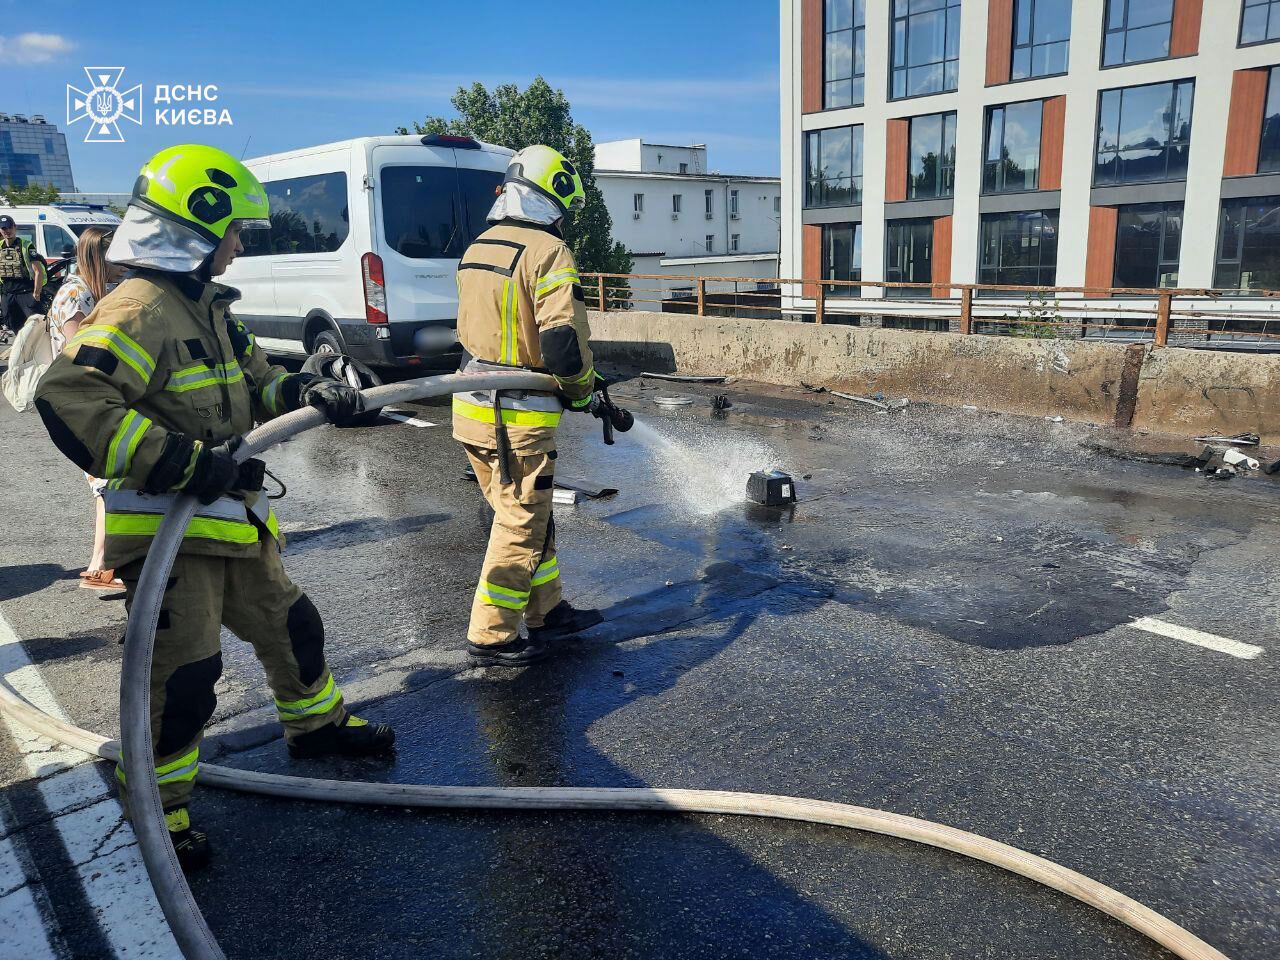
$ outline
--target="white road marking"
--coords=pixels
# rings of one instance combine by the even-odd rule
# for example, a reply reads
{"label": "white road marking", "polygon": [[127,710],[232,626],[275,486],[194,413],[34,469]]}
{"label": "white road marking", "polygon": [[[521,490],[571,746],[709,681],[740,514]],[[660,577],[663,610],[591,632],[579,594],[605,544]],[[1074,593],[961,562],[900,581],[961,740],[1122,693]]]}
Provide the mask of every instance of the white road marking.
{"label": "white road marking", "polygon": [[[131,829],[117,800],[82,752],[63,748],[5,717],[4,722],[18,745],[26,769],[33,779],[82,885],[86,902],[93,911],[114,957],[126,960],[180,960],[181,953],[160,911]],[[63,720],[67,717],[5,617],[0,612],[0,674],[14,690],[42,710]],[[0,920],[8,931],[16,928],[6,922],[7,896],[0,901]],[[36,950],[30,956],[43,956]]]}
{"label": "white road marking", "polygon": [[1144,617],[1136,620],[1131,624],[1134,628],[1164,637],[1178,640],[1243,659],[1253,659],[1264,653],[1264,648],[1193,629],[1172,624],[1151,617]]}
{"label": "white road marking", "polygon": [[382,414],[384,417],[421,428],[435,427],[438,424],[421,419],[399,411],[391,411],[383,409]]}
{"label": "white road marking", "polygon": [[0,928],[5,930],[4,948],[8,956],[27,958],[25,960],[57,960],[57,955],[45,931],[44,921],[32,887],[32,878],[27,877],[11,839],[0,840]]}

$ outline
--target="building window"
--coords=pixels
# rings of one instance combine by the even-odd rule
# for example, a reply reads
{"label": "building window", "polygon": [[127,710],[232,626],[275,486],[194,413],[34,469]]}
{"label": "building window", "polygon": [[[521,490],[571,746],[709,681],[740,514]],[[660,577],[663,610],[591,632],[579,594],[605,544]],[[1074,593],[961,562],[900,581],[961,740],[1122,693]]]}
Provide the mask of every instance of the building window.
{"label": "building window", "polygon": [[1169,58],[1170,53],[1174,0],[1107,0],[1104,37],[1103,66],[1114,66]]}
{"label": "building window", "polygon": [[1120,288],[1137,288],[1176,287],[1178,282],[1181,230],[1183,211],[1183,203],[1125,205],[1118,208],[1118,215],[1113,286]]}
{"label": "building window", "polygon": [[714,235],[705,235],[705,251],[708,253],[712,253],[714,248]]}
{"label": "building window", "polygon": [[735,233],[731,234],[729,248],[730,252],[737,253],[740,249],[740,234]]}
{"label": "building window", "polygon": [[781,214],[781,197],[776,195],[773,199],[773,208],[775,214]]}
{"label": "building window", "polygon": [[643,212],[644,206],[644,195],[641,193],[633,194],[633,209],[634,213],[639,214]]}
{"label": "building window", "polygon": [[682,194],[674,194],[672,197],[672,214],[680,214],[682,207]]}
{"label": "building window", "polygon": [[891,98],[896,99],[957,90],[959,61],[960,0],[893,0],[892,70]]}
{"label": "building window", "polygon": [[1270,71],[1260,146],[1258,173],[1280,172],[1280,68],[1272,68]]}
{"label": "building window", "polygon": [[1221,207],[1218,249],[1214,286],[1219,288],[1241,290],[1280,289],[1280,232],[1275,225],[1280,224],[1280,196],[1224,200]]}
{"label": "building window", "polygon": [[[932,253],[934,224],[932,219],[892,220],[886,223],[885,281],[892,282],[932,283]],[[931,297],[931,291],[911,288],[886,288],[886,296],[892,298]]]}
{"label": "building window", "polygon": [[713,208],[714,194],[714,190],[704,190],[704,206],[705,218],[709,220],[713,218],[714,214]]}
{"label": "building window", "polygon": [[1280,39],[1280,0],[1245,0],[1240,35],[1240,44],[1245,45],[1270,41]]}
{"label": "building window", "polygon": [[987,194],[1033,191],[1039,189],[1039,173],[1043,101],[1038,100],[992,107],[987,110],[986,137],[983,174],[983,192]]}
{"label": "building window", "polygon": [[1011,78],[1015,80],[1064,74],[1068,71],[1072,5],[1071,0],[1015,0]]}
{"label": "building window", "polygon": [[688,163],[684,162],[679,163],[679,168],[678,172],[681,174],[688,174]]}
{"label": "building window", "polygon": [[739,215],[739,190],[730,190],[730,215],[731,219],[738,219]]}
{"label": "building window", "polygon": [[[1053,286],[1056,279],[1058,211],[1025,211],[1004,214],[984,215],[981,220],[981,256],[979,274],[979,283],[1007,286]],[[1009,296],[1009,291],[991,291],[990,295]]]}
{"label": "building window", "polygon": [[852,126],[813,131],[806,134],[806,178],[805,207],[814,207],[858,204],[862,202],[863,142],[863,126]]}
{"label": "building window", "polygon": [[1100,186],[1127,183],[1185,179],[1191,134],[1194,81],[1182,81],[1103,91],[1100,100],[1094,186]]}
{"label": "building window", "polygon": [[908,200],[951,197],[954,192],[955,149],[957,114],[952,112],[915,117],[910,120],[909,141]]}
{"label": "building window", "polygon": [[865,73],[865,0],[826,0],[824,20],[824,108],[828,109],[862,105],[864,101]]}
{"label": "building window", "polygon": [[[836,223],[822,226],[822,256],[823,260],[822,279],[844,281],[860,281],[862,277],[862,232],[860,223]],[[860,286],[832,286],[827,288],[827,296],[850,297],[860,296]]]}

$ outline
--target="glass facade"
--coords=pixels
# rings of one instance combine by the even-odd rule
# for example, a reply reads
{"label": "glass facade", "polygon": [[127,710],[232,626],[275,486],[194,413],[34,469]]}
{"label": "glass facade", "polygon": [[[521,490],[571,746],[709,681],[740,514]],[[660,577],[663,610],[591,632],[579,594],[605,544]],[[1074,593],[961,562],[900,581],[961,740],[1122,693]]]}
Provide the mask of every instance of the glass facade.
{"label": "glass facade", "polygon": [[[1058,224],[1058,211],[1029,211],[984,215],[981,220],[979,283],[1013,286],[1053,286],[1056,280]],[[985,292],[985,295],[1008,296],[1011,292]]]}
{"label": "glass facade", "polygon": [[954,177],[956,157],[956,134],[957,114],[953,112],[915,117],[910,120],[909,135],[908,200],[952,197],[954,193]]}
{"label": "glass facade", "polygon": [[1214,286],[1218,288],[1240,290],[1280,289],[1280,196],[1242,199],[1223,199],[1221,209]]}
{"label": "glass facade", "polygon": [[1189,80],[1102,91],[1100,101],[1094,186],[1129,183],[1185,179],[1191,134],[1194,81]]}
{"label": "glass facade", "polygon": [[1260,146],[1258,172],[1263,173],[1280,172],[1280,68],[1271,68],[1269,77]]}
{"label": "glass facade", "polygon": [[863,126],[849,126],[809,132],[806,136],[806,174],[805,207],[814,207],[859,204],[862,199],[863,145]]}
{"label": "glass facade", "polygon": [[[886,228],[885,282],[932,283],[932,265],[934,224],[932,219],[888,220]],[[892,298],[929,298],[932,292],[927,289],[899,288],[885,288],[885,296]]]}
{"label": "glass facade", "polygon": [[1015,0],[1013,27],[1013,47],[1011,63],[1011,79],[1016,80],[1062,74],[1068,71],[1072,4],[1071,0]]}
{"label": "glass facade", "polygon": [[1245,0],[1243,9],[1239,43],[1243,45],[1266,42],[1280,39],[1280,0]]}
{"label": "glass facade", "polygon": [[52,185],[64,192],[76,192],[65,136],[53,124],[41,123],[0,121],[0,186],[12,184],[19,187],[33,185]]}
{"label": "glass facade", "polygon": [[1103,54],[1103,67],[1151,61],[1168,58],[1170,54],[1174,0],[1107,0]]}
{"label": "glass facade", "polygon": [[[826,225],[822,228],[822,239],[823,279],[833,280],[858,281],[862,280],[862,232],[860,223],[838,223]],[[860,288],[856,286],[832,286],[827,288],[827,295],[838,297],[860,297]]]}
{"label": "glass facade", "polygon": [[960,0],[893,0],[891,98],[897,99],[957,90],[959,66],[959,37],[961,6]]}
{"label": "glass facade", "polygon": [[1039,189],[1039,176],[1043,101],[1037,100],[988,108],[987,112],[986,135],[983,175],[983,192],[987,194],[1032,191]]}
{"label": "glass facade", "polygon": [[863,105],[865,93],[865,0],[826,0],[824,14],[824,83],[823,104],[826,109]]}
{"label": "glass facade", "polygon": [[1118,210],[1113,286],[1121,288],[1137,288],[1176,287],[1178,283],[1183,203],[1123,205]]}

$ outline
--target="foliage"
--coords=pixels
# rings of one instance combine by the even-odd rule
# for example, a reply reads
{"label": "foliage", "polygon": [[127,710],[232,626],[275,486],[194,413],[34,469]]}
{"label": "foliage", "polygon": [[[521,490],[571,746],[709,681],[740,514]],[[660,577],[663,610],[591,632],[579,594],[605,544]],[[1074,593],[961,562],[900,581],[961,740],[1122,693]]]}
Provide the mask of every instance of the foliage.
{"label": "foliage", "polygon": [[19,186],[11,181],[1,192],[11,205],[39,205],[57,202],[61,196],[60,192],[56,186],[33,183],[26,186]]}
{"label": "foliage", "polygon": [[[562,91],[554,89],[539,75],[522,91],[514,84],[497,85],[491,93],[481,82],[459,90],[450,101],[459,115],[453,118],[431,116],[412,125],[414,133],[464,135],[516,150],[535,144],[546,144],[562,152],[577,168],[582,177],[586,196],[585,207],[567,221],[565,235],[581,272],[631,273],[633,260],[622,244],[611,241],[612,220],[594,179],[594,146],[589,130],[573,121],[570,104]],[[396,132],[407,135],[410,131],[402,126]]]}
{"label": "foliage", "polygon": [[1005,313],[1004,319],[1009,322],[1008,332],[1010,336],[1034,339],[1055,339],[1062,336],[1061,328],[1050,324],[1059,324],[1063,321],[1060,301],[1055,298],[1051,300],[1043,293],[1037,294],[1032,293],[1026,296],[1027,308],[1020,310],[1012,317]]}

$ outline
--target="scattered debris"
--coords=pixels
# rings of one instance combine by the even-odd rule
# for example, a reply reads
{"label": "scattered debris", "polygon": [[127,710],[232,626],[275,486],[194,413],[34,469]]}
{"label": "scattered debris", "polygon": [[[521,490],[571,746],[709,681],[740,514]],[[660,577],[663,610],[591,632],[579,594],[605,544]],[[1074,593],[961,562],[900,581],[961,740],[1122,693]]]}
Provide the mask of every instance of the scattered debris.
{"label": "scattered debris", "polygon": [[886,411],[889,409],[887,405],[871,398],[862,397],[835,391],[831,391],[833,396],[874,407],[882,411]]}
{"label": "scattered debris", "polygon": [[979,408],[974,405],[963,405],[961,409],[968,412],[978,412]]}
{"label": "scattered debris", "polygon": [[562,489],[575,492],[589,499],[601,499],[613,496],[619,492],[618,488],[593,486],[580,481],[569,479],[556,478],[555,486]]}
{"label": "scattered debris", "polygon": [[712,401],[712,407],[713,411],[725,411],[733,406],[727,395],[722,394],[713,396]]}
{"label": "scattered debris", "polygon": [[1244,433],[1232,436],[1202,436],[1194,438],[1197,442],[1219,443],[1223,443],[1248,446],[1255,446],[1260,443],[1260,439],[1259,435],[1251,433]]}
{"label": "scattered debris", "polygon": [[747,495],[750,500],[768,506],[779,506],[796,502],[796,494],[793,479],[787,474],[777,470],[771,471],[756,471],[749,476],[747,486]]}
{"label": "scattered debris", "polygon": [[800,384],[805,390],[815,393],[823,393],[827,392],[827,388],[823,386],[817,386],[801,381]]}
{"label": "scattered debris", "polygon": [[660,380],[690,383],[723,383],[730,379],[726,376],[705,376],[670,374],[647,372],[642,372],[640,376]]}
{"label": "scattered debris", "polygon": [[794,551],[794,546],[787,544],[780,544],[780,550],[785,551]]}
{"label": "scattered debris", "polygon": [[1223,463],[1229,466],[1243,466],[1249,469],[1260,469],[1260,463],[1257,459],[1251,458],[1234,449],[1229,449],[1223,455]]}
{"label": "scattered debris", "polygon": [[692,398],[680,395],[662,395],[653,398],[654,402],[660,405],[667,406],[679,406],[692,404]]}
{"label": "scattered debris", "polygon": [[666,580],[665,582],[665,586],[667,587],[671,587],[674,585],[674,581],[670,580]]}
{"label": "scattered debris", "polygon": [[1222,481],[1229,480],[1236,476],[1237,472],[1232,467],[1223,467],[1215,469],[1208,469],[1203,471],[1205,479],[1212,481]]}
{"label": "scattered debris", "polygon": [[1087,450],[1122,460],[1188,468],[1206,466],[1215,454],[1209,449],[1209,458],[1205,459],[1205,454],[1195,455],[1176,452],[1152,452],[1113,447],[1097,442],[1088,442],[1081,445]]}
{"label": "scattered debris", "polygon": [[888,406],[891,411],[900,411],[906,409],[910,403],[909,399],[905,398],[900,398],[889,403]]}
{"label": "scattered debris", "polygon": [[1044,417],[1044,420],[1049,422],[1056,423],[1060,423],[1064,422],[1064,417],[1058,415],[1056,416],[1048,416]]}
{"label": "scattered debris", "polygon": [[464,468],[462,475],[462,479],[472,482],[478,482],[475,472],[469,462]]}
{"label": "scattered debris", "polygon": [[1263,463],[1261,467],[1262,472],[1267,475],[1272,475],[1280,471],[1280,459],[1278,459],[1267,463]]}
{"label": "scattered debris", "polygon": [[553,492],[553,504],[559,506],[571,506],[576,504],[578,498],[578,494],[575,490],[569,489],[555,489]]}
{"label": "scattered debris", "polygon": [[[812,473],[807,473],[802,476],[802,479],[806,480],[810,480],[812,477]],[[1277,461],[1275,465],[1280,467],[1280,461]]]}

